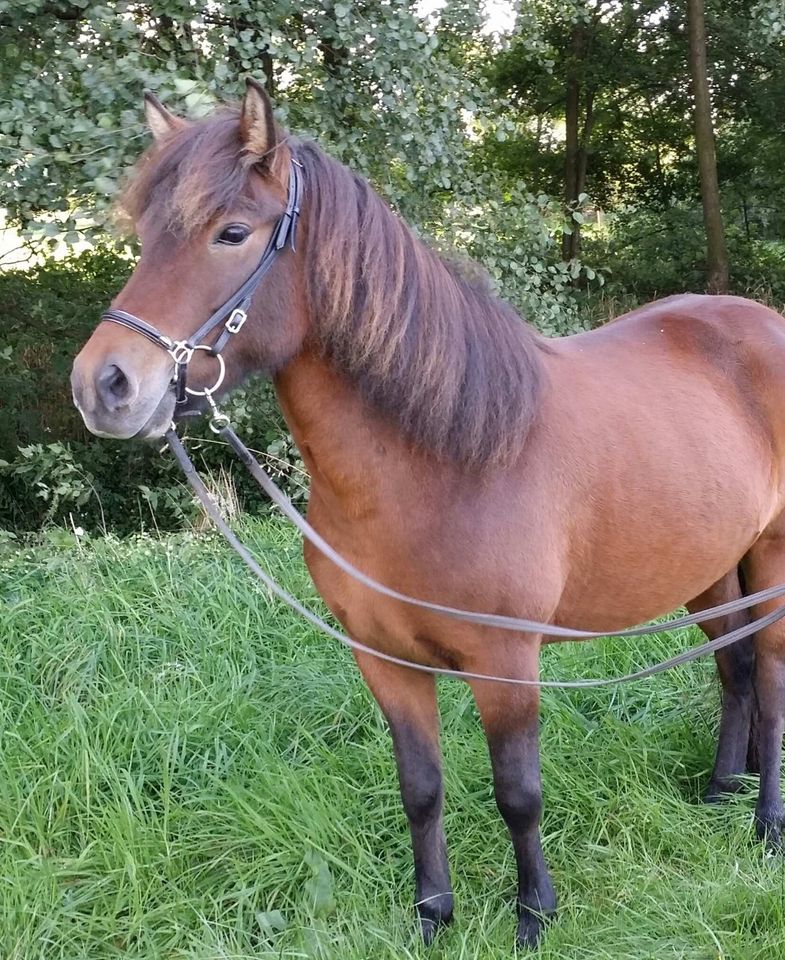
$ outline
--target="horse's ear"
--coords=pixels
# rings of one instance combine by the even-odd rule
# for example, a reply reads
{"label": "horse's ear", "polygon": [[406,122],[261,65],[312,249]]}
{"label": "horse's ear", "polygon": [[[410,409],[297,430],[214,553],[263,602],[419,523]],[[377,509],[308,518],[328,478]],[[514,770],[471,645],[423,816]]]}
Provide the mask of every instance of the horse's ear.
{"label": "horse's ear", "polygon": [[242,104],[240,124],[241,135],[246,149],[249,153],[260,158],[269,153],[276,145],[277,136],[275,126],[272,104],[264,87],[252,77],[246,77],[246,92]]}
{"label": "horse's ear", "polygon": [[155,141],[161,141],[184,126],[185,122],[170,112],[151,91],[144,91],[144,105],[146,121]]}

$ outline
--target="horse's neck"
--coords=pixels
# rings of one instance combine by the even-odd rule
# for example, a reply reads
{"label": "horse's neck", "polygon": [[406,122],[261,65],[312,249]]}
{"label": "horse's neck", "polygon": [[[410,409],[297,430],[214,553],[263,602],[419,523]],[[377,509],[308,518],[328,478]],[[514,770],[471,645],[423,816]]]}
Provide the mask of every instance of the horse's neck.
{"label": "horse's neck", "polygon": [[369,501],[379,495],[380,489],[392,480],[391,473],[406,469],[408,474],[420,458],[409,446],[398,428],[373,410],[353,387],[324,360],[307,350],[288,364],[275,378],[275,387],[283,413],[312,479],[312,485],[321,495],[353,513],[361,513],[372,506]]}

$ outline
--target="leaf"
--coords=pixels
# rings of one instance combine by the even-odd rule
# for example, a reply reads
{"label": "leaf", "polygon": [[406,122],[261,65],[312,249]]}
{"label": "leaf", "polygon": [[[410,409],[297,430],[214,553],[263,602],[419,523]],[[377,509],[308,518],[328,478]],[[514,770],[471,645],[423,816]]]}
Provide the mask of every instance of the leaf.
{"label": "leaf", "polygon": [[305,859],[312,871],[312,875],[305,885],[305,893],[313,914],[317,917],[326,916],[334,912],[336,906],[333,891],[333,879],[327,862],[318,851],[311,850]]}
{"label": "leaf", "polygon": [[173,82],[176,91],[179,95],[184,97],[187,94],[191,92],[197,87],[197,83],[195,80],[176,77]]}
{"label": "leaf", "polygon": [[117,185],[116,180],[108,176],[103,175],[95,178],[93,182],[94,187],[98,192],[111,195],[116,191]]}
{"label": "leaf", "polygon": [[256,914],[256,920],[262,935],[268,939],[272,939],[276,933],[280,933],[288,927],[288,921],[279,909],[270,911],[258,911]]}

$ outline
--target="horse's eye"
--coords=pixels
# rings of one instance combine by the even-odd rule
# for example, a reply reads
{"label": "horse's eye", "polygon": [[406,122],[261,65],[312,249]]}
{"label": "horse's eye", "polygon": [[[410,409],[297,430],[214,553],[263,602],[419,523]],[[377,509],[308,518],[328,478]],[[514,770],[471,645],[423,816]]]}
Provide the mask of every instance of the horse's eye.
{"label": "horse's eye", "polygon": [[216,242],[224,244],[235,245],[242,244],[251,232],[248,226],[241,224],[229,224],[221,233],[217,238]]}

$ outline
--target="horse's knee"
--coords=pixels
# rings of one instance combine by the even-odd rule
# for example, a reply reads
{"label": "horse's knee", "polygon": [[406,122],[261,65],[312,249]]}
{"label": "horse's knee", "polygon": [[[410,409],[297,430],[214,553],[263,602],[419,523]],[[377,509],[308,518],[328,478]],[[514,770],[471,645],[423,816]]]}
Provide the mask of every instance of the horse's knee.
{"label": "horse's knee", "polygon": [[427,762],[419,764],[416,771],[401,771],[400,781],[402,802],[408,819],[414,824],[421,824],[432,820],[441,810],[443,793],[441,772],[438,764]]}
{"label": "horse's knee", "polygon": [[750,637],[742,639],[725,650],[719,652],[717,656],[718,666],[723,685],[727,692],[739,696],[747,695],[751,691],[754,666],[754,640]]}
{"label": "horse's knee", "polygon": [[542,810],[542,794],[539,785],[529,784],[521,779],[503,777],[497,780],[495,793],[497,806],[505,822],[513,833],[525,832],[538,825]]}

